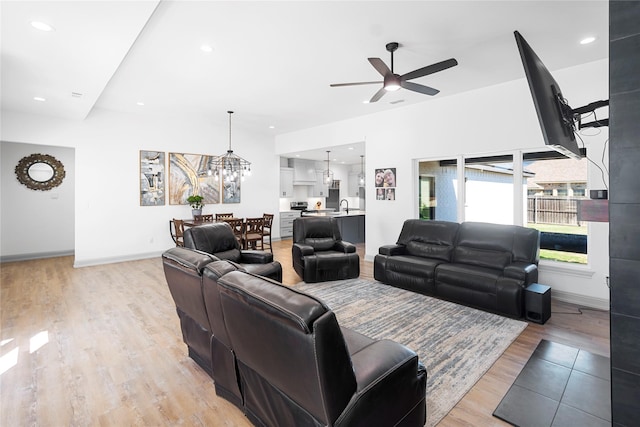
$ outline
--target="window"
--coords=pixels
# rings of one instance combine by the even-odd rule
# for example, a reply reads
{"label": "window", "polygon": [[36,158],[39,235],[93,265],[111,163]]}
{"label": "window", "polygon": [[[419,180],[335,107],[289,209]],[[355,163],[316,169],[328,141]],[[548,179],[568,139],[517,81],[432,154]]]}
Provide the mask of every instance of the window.
{"label": "window", "polygon": [[549,157],[547,153],[526,153],[523,158],[523,168],[529,175],[526,180],[527,190],[527,222],[526,226],[540,230],[541,234],[541,259],[583,264],[587,264],[587,224],[578,222],[577,213],[577,207],[580,200],[584,200],[587,186],[587,171],[588,161],[585,156],[579,160],[570,159],[562,156]]}
{"label": "window", "polygon": [[457,221],[457,211],[458,197],[457,184],[458,180],[457,173],[457,162],[455,158],[451,160],[419,162],[419,174],[418,197],[419,219]]}

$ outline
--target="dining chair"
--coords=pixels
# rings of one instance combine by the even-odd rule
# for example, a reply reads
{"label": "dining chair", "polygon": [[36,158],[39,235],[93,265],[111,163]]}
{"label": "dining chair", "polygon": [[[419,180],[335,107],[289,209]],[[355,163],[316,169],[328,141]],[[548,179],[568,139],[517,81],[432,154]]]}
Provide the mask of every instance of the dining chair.
{"label": "dining chair", "polygon": [[223,218],[222,221],[228,223],[232,229],[232,230],[242,249],[246,249],[244,238],[244,220],[241,218]]}
{"label": "dining chair", "polygon": [[213,222],[214,218],[213,214],[203,214],[201,215],[194,215],[194,220],[200,222]]}
{"label": "dining chair", "polygon": [[221,220],[227,218],[234,218],[234,214],[232,213],[216,213],[215,215],[215,219],[217,220]]}
{"label": "dining chair", "polygon": [[264,221],[264,217],[259,217],[255,218],[246,218],[245,220],[244,243],[247,249],[264,250],[264,240],[263,233]]}
{"label": "dining chair", "polygon": [[177,247],[184,247],[184,220],[174,219],[169,221],[170,232],[171,236]]}
{"label": "dining chair", "polygon": [[[271,241],[271,234],[274,216],[273,214],[264,213],[263,216],[264,220],[263,231],[263,246],[265,251],[268,244],[268,249],[273,253]],[[268,236],[268,243],[265,241]]]}

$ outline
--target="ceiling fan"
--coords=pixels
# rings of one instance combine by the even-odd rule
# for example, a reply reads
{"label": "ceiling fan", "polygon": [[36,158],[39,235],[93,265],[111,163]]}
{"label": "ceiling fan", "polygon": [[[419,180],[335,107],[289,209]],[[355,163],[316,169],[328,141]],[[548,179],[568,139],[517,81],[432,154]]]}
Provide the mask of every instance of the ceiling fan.
{"label": "ceiling fan", "polygon": [[421,77],[455,66],[459,63],[453,58],[418,69],[402,75],[394,73],[394,52],[399,48],[399,43],[395,42],[391,42],[386,45],[386,50],[391,53],[391,69],[379,58],[367,58],[371,64],[383,77],[383,81],[362,82],[330,84],[331,87],[352,86],[359,85],[378,84],[383,83],[383,87],[375,93],[369,102],[376,102],[388,91],[395,91],[402,88],[432,96],[437,94],[440,90],[408,81]]}

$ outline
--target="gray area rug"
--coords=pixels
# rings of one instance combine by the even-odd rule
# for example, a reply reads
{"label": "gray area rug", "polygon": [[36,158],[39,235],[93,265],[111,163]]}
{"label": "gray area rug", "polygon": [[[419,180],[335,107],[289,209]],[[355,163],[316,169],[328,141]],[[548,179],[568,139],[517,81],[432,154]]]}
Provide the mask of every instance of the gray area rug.
{"label": "gray area rug", "polygon": [[309,284],[301,283],[294,286],[320,298],[334,311],[341,326],[350,328],[370,337],[378,339],[387,338],[403,344],[416,352],[428,371],[427,392],[427,427],[435,426],[476,383],[526,327],[527,323],[429,297],[376,282],[359,279]]}

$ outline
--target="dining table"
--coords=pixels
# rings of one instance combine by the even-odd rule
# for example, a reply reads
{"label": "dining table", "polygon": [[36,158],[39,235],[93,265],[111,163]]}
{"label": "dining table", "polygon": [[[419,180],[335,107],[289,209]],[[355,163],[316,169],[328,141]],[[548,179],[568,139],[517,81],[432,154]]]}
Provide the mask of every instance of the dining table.
{"label": "dining table", "polygon": [[[245,218],[227,218],[210,221],[211,220],[207,221],[200,219],[197,220],[193,218],[188,218],[182,219],[184,227],[193,227],[203,225],[211,224],[221,222],[225,222],[228,220],[234,220],[241,219],[244,224]],[[246,242],[244,238],[244,225],[243,230],[237,237],[241,248],[244,249],[248,249]]]}

